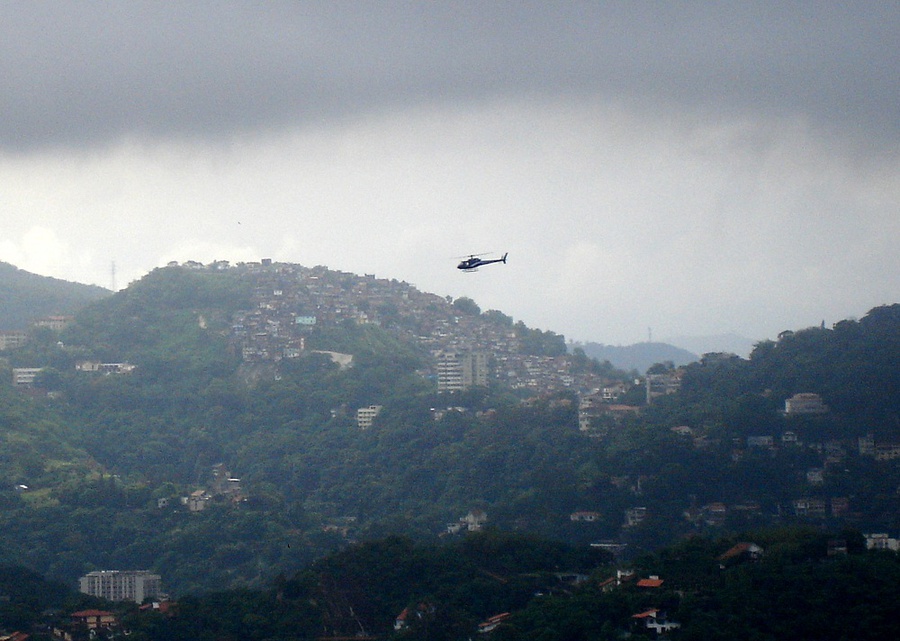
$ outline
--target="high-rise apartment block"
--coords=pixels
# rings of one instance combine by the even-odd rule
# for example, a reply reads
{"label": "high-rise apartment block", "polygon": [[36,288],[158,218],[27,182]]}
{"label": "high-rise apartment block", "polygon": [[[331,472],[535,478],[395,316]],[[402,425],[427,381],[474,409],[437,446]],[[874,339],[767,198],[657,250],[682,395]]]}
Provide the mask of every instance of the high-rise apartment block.
{"label": "high-rise apartment block", "polygon": [[451,352],[438,352],[436,366],[438,392],[463,391],[475,386],[486,386],[488,382],[488,358],[485,352],[469,352],[465,353]]}
{"label": "high-rise apartment block", "polygon": [[158,597],[161,593],[161,577],[146,570],[130,571],[108,570],[92,571],[79,579],[79,588],[80,592],[114,601],[133,601],[141,604],[146,598]]}
{"label": "high-rise apartment block", "polygon": [[371,406],[359,408],[357,411],[357,423],[359,428],[363,430],[371,428],[374,420],[382,409],[382,405],[371,405]]}

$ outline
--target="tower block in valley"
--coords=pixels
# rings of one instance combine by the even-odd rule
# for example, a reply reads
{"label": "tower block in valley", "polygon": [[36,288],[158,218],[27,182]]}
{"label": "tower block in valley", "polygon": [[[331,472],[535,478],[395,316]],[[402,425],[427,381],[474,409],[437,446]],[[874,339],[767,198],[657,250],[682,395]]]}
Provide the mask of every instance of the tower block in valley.
{"label": "tower block in valley", "polygon": [[93,596],[100,597],[113,601],[133,601],[141,604],[145,599],[158,597],[161,593],[161,577],[146,570],[129,571],[109,570],[92,571],[79,579],[79,592]]}

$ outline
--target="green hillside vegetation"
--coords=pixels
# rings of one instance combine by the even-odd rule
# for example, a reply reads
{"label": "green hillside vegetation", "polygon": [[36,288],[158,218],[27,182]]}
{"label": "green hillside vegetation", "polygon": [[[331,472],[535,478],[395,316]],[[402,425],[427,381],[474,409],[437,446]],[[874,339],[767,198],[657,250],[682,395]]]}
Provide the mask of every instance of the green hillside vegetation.
{"label": "green hillside vegetation", "polygon": [[[653,610],[679,626],[666,636],[675,639],[761,639],[878,640],[895,638],[900,629],[893,611],[900,579],[900,556],[891,552],[867,551],[858,532],[827,533],[807,528],[778,528],[743,534],[746,538],[692,538],[642,556],[623,569],[601,553],[556,542],[490,530],[441,544],[424,544],[393,536],[356,545],[318,560],[296,574],[278,576],[265,588],[221,591],[179,599],[169,614],[140,610],[134,603],[105,603],[74,594],[18,568],[0,568],[0,590],[8,599],[0,604],[0,628],[17,629],[66,619],[66,613],[89,604],[113,611],[134,641],[213,641],[221,639],[277,639],[282,641],[339,638],[455,641],[474,637],[482,623],[502,614],[499,624],[486,638],[508,640],[602,640],[658,638],[639,615]],[[736,545],[751,542],[760,552],[756,561],[732,553]],[[654,587],[644,587],[640,579],[659,578]]]}
{"label": "green hillside vegetation", "polygon": [[0,387],[0,504],[5,506],[16,505],[23,500],[31,504],[50,502],[49,489],[89,473],[96,465],[86,451],[78,444],[75,436],[55,409],[23,397],[5,385]]}
{"label": "green hillside vegetation", "polygon": [[109,296],[111,292],[101,287],[69,282],[53,278],[40,276],[17,268],[7,263],[0,262],[0,331],[27,329],[32,321],[38,318],[50,315],[71,315],[89,303]]}
{"label": "green hillside vegetation", "polygon": [[[877,308],[858,321],[785,333],[778,341],[759,344],[749,359],[712,354],[681,369],[681,389],[623,418],[610,419],[593,436],[580,431],[576,391],[559,391],[530,398],[496,383],[453,395],[436,394],[434,381],[420,375],[431,354],[412,338],[417,323],[383,302],[371,304],[381,323],[321,323],[310,329],[302,357],[270,362],[244,360],[232,339],[235,314],[251,308],[265,271],[172,267],[156,270],[125,290],[85,307],[62,333],[40,332],[27,346],[6,354],[10,366],[46,367],[36,382],[51,396],[30,396],[0,385],[0,434],[9,444],[0,515],[0,559],[69,583],[92,569],[153,569],[175,596],[228,588],[263,589],[280,573],[288,577],[351,542],[402,535],[433,544],[470,512],[481,511],[498,531],[519,531],[576,547],[607,538],[626,545],[630,559],[690,535],[720,536],[774,524],[796,523],[894,532],[900,528],[900,467],[895,460],[878,461],[858,453],[857,438],[871,434],[879,442],[900,441],[900,304]],[[565,339],[465,301],[451,308],[480,322],[508,327],[535,356],[564,357]],[[201,511],[191,512],[181,499],[213,485],[212,468],[219,463],[240,481],[240,493],[210,492]],[[784,400],[797,392],[818,392],[832,411],[818,416],[783,416]],[[844,514],[795,514],[791,502],[801,497],[829,503],[835,497],[850,501]],[[838,466],[831,464],[819,486],[806,481],[810,468],[824,468],[822,451],[830,440],[845,450]],[[620,381],[628,376],[579,352],[568,356],[573,365]],[[134,363],[130,375],[76,371],[76,362]],[[356,407],[383,406],[370,430],[361,431],[355,422]],[[321,273],[340,292],[352,286],[352,276]],[[769,435],[779,447],[747,447],[748,436]],[[647,512],[642,522],[625,526],[625,511],[639,506]],[[706,518],[703,507],[719,502],[729,507],[722,518]],[[779,445],[788,431],[815,447]],[[351,354],[352,366],[344,368],[323,351]],[[569,518],[578,510],[593,513],[589,523]],[[693,436],[673,432],[672,427],[689,427]],[[629,398],[644,404],[640,387]]]}

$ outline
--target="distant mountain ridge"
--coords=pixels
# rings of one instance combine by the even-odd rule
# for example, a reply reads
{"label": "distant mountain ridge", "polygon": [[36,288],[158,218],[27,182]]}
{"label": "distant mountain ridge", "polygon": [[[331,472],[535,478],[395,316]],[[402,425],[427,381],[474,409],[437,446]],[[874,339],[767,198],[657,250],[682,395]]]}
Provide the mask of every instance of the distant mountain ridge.
{"label": "distant mountain ridge", "polygon": [[582,349],[588,357],[597,359],[602,362],[607,361],[617,368],[626,371],[636,370],[643,374],[651,366],[655,364],[670,361],[677,367],[699,360],[698,355],[684,349],[665,343],[650,342],[640,343],[628,346],[613,346],[590,342],[585,343],[571,342],[567,345],[570,352],[577,348]]}
{"label": "distant mountain ridge", "polygon": [[34,319],[50,315],[70,315],[90,303],[110,295],[110,291],[98,286],[82,284],[39,275],[22,270],[8,263],[0,262],[0,330],[19,330],[27,328]]}
{"label": "distant mountain ridge", "polygon": [[755,340],[733,333],[699,336],[691,336],[681,335],[667,338],[666,342],[700,355],[713,352],[732,353],[744,358],[748,358],[754,347],[759,341]]}

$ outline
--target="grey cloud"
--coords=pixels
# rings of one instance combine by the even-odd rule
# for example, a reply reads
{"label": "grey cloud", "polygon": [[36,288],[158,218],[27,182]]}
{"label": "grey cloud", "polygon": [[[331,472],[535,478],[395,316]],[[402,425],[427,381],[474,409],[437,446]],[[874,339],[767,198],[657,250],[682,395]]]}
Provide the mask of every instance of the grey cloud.
{"label": "grey cloud", "polygon": [[695,108],[805,117],[815,124],[870,142],[895,145],[900,137],[900,5],[893,3],[710,3],[386,2],[331,2],[36,3],[16,2],[0,4],[0,148],[12,153],[49,147],[101,145],[125,136],[216,138],[250,130],[309,124],[372,110],[390,110],[418,103],[477,100],[500,94],[542,95],[599,94],[654,109]]}

